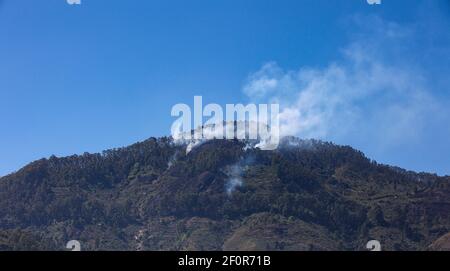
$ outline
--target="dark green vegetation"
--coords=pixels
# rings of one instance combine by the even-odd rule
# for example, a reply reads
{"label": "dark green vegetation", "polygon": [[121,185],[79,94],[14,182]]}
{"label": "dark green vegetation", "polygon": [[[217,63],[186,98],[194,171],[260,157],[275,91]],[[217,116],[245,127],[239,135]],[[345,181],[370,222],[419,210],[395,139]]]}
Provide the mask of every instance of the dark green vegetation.
{"label": "dark green vegetation", "polygon": [[[168,138],[152,139],[125,148],[107,151],[101,154],[87,154],[62,158],[53,157],[34,162],[15,173],[0,179],[0,250],[63,250],[67,241],[75,239],[80,241],[84,250],[364,250],[368,240],[375,239],[380,241],[384,250],[427,250],[436,239],[450,232],[450,178],[426,174],[419,174],[375,163],[354,149],[316,141],[304,141],[292,138],[286,139],[277,151],[243,150],[244,142],[220,140],[206,142],[185,156],[185,146],[174,146]],[[238,168],[242,184],[229,195],[226,189],[229,182],[228,169],[233,165]]]}

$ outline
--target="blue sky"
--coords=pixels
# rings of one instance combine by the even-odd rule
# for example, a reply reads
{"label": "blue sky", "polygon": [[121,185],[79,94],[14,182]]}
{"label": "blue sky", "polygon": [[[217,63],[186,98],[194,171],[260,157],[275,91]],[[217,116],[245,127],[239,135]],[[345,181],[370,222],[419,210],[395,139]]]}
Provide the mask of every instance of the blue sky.
{"label": "blue sky", "polygon": [[[171,107],[177,103],[193,103],[193,95],[202,95],[205,103],[244,103],[263,99],[248,91],[254,82],[269,78],[281,83],[269,93],[263,88],[265,102],[276,97],[289,112],[321,115],[320,124],[295,130],[299,136],[315,137],[353,146],[377,161],[414,170],[450,174],[450,114],[448,110],[450,95],[450,5],[448,0],[384,0],[381,5],[368,5],[365,0],[334,1],[326,0],[293,1],[242,0],[213,1],[209,0],[149,1],[105,1],[83,0],[81,5],[68,5],[65,0],[0,0],[0,176],[11,172],[34,160],[52,155],[62,156],[123,146],[154,136],[169,135],[173,119],[170,115]],[[308,100],[297,98],[308,93],[318,94],[306,113],[297,108]],[[316,82],[325,82],[326,87],[315,89]],[[288,90],[283,82],[295,87]]]}

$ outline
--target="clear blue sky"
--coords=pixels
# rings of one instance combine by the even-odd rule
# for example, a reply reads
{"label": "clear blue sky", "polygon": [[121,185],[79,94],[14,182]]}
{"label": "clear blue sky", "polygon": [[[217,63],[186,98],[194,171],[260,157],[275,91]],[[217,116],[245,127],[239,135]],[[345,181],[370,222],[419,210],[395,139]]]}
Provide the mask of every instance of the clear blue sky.
{"label": "clear blue sky", "polygon": [[[448,0],[383,0],[381,5],[371,6],[364,0],[291,0],[193,0],[165,1],[83,0],[81,5],[68,5],[65,0],[0,0],[0,176],[11,172],[34,160],[54,154],[58,156],[95,152],[110,148],[123,146],[154,136],[169,135],[173,119],[170,115],[171,107],[178,102],[192,103],[194,95],[202,95],[205,102],[228,103],[246,102],[250,100],[242,91],[250,75],[260,70],[265,63],[272,62],[285,71],[294,71],[302,68],[325,69],[332,63],[344,61],[343,52],[353,40],[370,39],[372,33],[361,26],[361,21],[373,22],[376,17],[387,25],[392,22],[406,30],[414,28],[408,43],[402,43],[395,49],[387,48],[385,58],[402,55],[402,63],[410,62],[424,78],[427,93],[445,106],[450,92],[449,72],[450,24],[450,5]],[[322,138],[354,146],[376,160],[414,170],[450,174],[450,131],[446,110],[438,112],[444,116],[431,125],[426,124],[397,132],[409,134],[420,133],[418,137],[403,144],[393,144],[386,148],[362,138],[365,134],[347,134],[343,137],[334,137],[332,132]],[[383,106],[367,102],[367,107]]]}

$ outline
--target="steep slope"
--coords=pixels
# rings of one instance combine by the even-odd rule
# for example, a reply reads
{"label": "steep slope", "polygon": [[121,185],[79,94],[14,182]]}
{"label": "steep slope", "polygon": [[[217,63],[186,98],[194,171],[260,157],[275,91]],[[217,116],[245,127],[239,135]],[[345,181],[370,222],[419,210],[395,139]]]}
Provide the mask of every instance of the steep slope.
{"label": "steep slope", "polygon": [[[62,158],[53,157],[34,162],[15,173],[0,179],[0,249],[64,249],[66,242],[73,239],[79,240],[85,250],[364,250],[367,240],[378,239],[385,250],[425,250],[438,238],[450,231],[450,178],[426,174],[418,174],[375,163],[354,149],[317,141],[285,138],[277,151],[264,151],[246,147],[246,142],[234,140],[214,140],[203,143],[186,154],[184,145],[176,145],[168,138],[150,139],[125,148],[107,151],[101,154],[87,154]],[[11,232],[31,238],[7,238]]]}

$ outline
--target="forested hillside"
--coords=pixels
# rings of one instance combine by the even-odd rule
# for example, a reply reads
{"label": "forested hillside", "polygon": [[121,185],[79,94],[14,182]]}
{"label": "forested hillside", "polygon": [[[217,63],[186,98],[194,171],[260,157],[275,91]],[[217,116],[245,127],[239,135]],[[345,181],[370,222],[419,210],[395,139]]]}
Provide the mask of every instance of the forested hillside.
{"label": "forested hillside", "polygon": [[81,242],[83,250],[364,250],[368,240],[375,239],[381,242],[383,250],[416,250],[439,249],[431,244],[450,231],[450,178],[427,174],[420,174],[376,163],[352,148],[318,141],[285,138],[277,151],[263,151],[253,148],[246,148],[246,142],[234,140],[211,140],[197,147],[187,154],[184,145],[176,145],[168,138],[152,138],[125,148],[106,151],[100,154],[87,154],[62,158],[52,157],[33,162],[15,173],[0,179],[0,250],[64,250],[67,241],[75,239]]}

